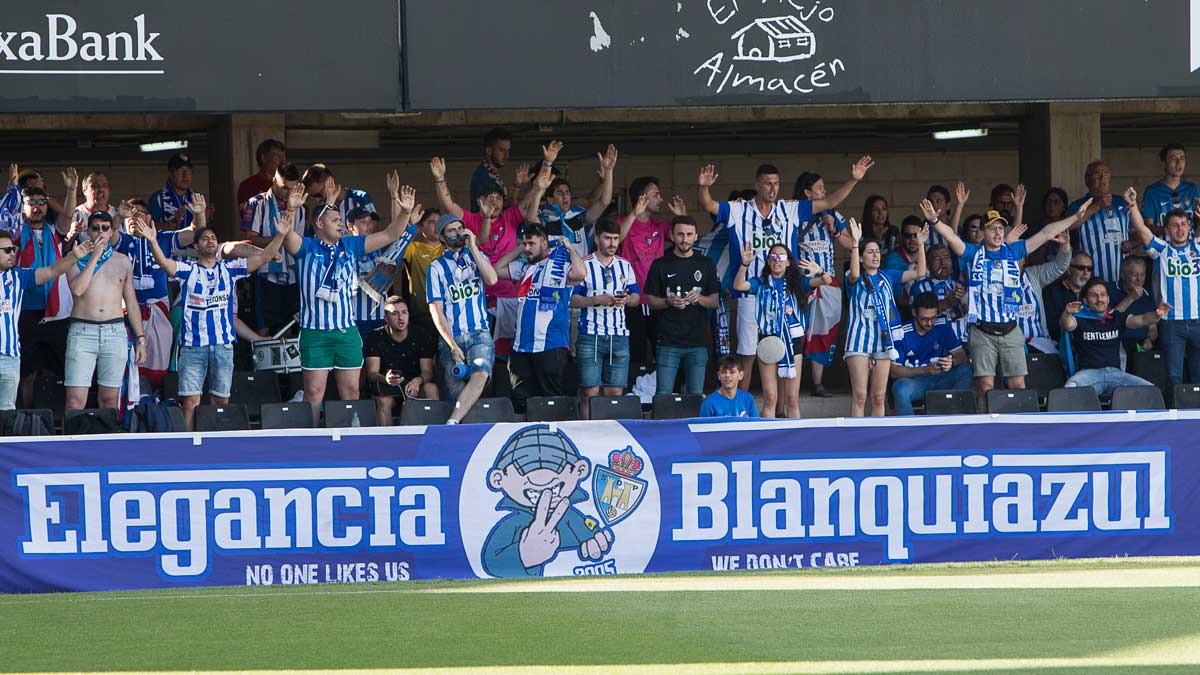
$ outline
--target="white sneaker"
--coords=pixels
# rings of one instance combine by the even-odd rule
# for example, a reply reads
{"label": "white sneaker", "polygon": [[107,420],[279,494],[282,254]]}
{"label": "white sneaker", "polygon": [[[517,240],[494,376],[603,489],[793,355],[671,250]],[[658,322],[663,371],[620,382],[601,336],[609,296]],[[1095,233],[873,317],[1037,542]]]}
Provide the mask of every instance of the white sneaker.
{"label": "white sneaker", "polygon": [[455,425],[459,424],[459,420],[458,420],[451,418],[447,420],[446,424],[449,425]]}

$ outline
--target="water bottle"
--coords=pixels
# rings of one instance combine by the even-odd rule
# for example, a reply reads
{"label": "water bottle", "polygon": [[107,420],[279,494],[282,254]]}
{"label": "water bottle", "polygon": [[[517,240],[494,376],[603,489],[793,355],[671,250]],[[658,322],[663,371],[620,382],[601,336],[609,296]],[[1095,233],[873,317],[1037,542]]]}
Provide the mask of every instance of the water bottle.
{"label": "water bottle", "polygon": [[468,374],[468,366],[464,363],[455,363],[451,368],[451,375],[456,379],[462,380],[466,378]]}
{"label": "water bottle", "polygon": [[353,428],[361,428],[361,422],[358,413],[355,411],[353,414],[350,426]]}

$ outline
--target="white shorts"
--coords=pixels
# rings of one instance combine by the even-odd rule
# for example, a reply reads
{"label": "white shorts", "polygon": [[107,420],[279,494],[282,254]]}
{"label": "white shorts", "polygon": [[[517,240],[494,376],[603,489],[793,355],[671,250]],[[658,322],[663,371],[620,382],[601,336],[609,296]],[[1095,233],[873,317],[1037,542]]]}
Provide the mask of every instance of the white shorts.
{"label": "white shorts", "polygon": [[494,310],[496,319],[494,336],[495,340],[506,339],[511,340],[515,338],[515,330],[518,318],[518,298],[497,298]]}
{"label": "white shorts", "polygon": [[757,296],[745,296],[737,299],[736,322],[736,351],[738,355],[743,356],[756,355],[759,338],[759,330],[757,322]]}

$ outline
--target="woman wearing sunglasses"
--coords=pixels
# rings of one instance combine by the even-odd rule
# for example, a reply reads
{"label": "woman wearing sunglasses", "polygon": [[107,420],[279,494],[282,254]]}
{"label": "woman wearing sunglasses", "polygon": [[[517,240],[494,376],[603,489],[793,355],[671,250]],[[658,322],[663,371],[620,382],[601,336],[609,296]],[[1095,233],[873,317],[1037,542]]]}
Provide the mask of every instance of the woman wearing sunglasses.
{"label": "woman wearing sunglasses", "polygon": [[763,396],[762,417],[775,418],[781,388],[784,417],[795,418],[800,416],[798,404],[805,323],[805,297],[815,288],[830,282],[830,277],[820,266],[808,259],[797,263],[788,248],[781,244],[775,244],[768,249],[767,263],[760,276],[747,279],[747,271],[756,258],[753,248],[748,246],[743,249],[741,265],[733,283],[734,290],[752,295],[756,298],[756,316],[760,339],[774,336],[782,340],[785,348],[783,357],[776,363],[768,363],[758,360],[758,369],[761,380]]}

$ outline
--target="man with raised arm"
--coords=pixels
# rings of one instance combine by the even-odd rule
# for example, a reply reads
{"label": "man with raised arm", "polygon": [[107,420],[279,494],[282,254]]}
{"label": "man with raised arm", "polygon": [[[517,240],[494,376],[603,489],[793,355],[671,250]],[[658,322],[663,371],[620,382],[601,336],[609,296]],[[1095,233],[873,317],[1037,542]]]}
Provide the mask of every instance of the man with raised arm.
{"label": "man with raised arm", "polygon": [[[363,364],[362,340],[355,322],[354,292],[358,286],[357,259],[396,242],[407,228],[410,213],[415,204],[415,190],[407,186],[401,187],[397,172],[393,172],[386,178],[392,202],[392,221],[386,229],[369,235],[343,236],[343,223],[336,207],[328,204],[322,207],[314,220],[314,236],[305,237],[298,233],[294,223],[285,236],[283,246],[297,260],[301,304],[300,345],[304,384],[304,399],[313,407],[314,423],[318,420],[330,370],[334,371],[339,395],[342,400],[357,400],[359,396],[359,376]],[[296,185],[288,197],[288,211],[299,210],[305,196],[303,185]]]}
{"label": "man with raised arm", "polygon": [[22,372],[22,348],[19,329],[23,296],[28,292],[57,279],[73,267],[85,250],[76,246],[74,255],[61,256],[47,266],[17,268],[18,248],[11,233],[0,229],[0,410],[14,409]]}
{"label": "man with raised arm", "polygon": [[944,237],[951,252],[960,259],[960,267],[965,270],[968,281],[968,348],[972,356],[978,412],[987,412],[987,392],[993,388],[998,365],[1006,376],[1008,389],[1024,389],[1027,370],[1025,355],[1025,340],[1017,321],[1023,297],[1020,262],[1031,252],[1082,220],[1091,202],[1083,203],[1075,215],[1047,225],[1027,239],[1009,243],[1004,242],[1006,221],[997,211],[989,211],[985,218],[983,244],[966,244],[951,227],[937,218],[937,211],[927,199],[920,205],[925,219]]}
{"label": "man with raised arm", "polygon": [[[758,167],[754,180],[755,198],[750,201],[718,202],[711,197],[710,189],[719,178],[713,164],[704,166],[699,175],[699,198],[701,207],[730,229],[728,278],[724,280],[726,286],[732,285],[732,275],[741,266],[743,249],[749,245],[757,255],[747,272],[747,278],[759,277],[766,263],[766,255],[772,245],[780,243],[790,248],[794,248],[796,228],[815,219],[813,214],[837,207],[846,199],[857,183],[863,179],[874,163],[870,156],[863,156],[852,166],[850,180],[822,199],[808,200],[779,200],[780,172],[774,165],[765,164]],[[737,353],[742,361],[744,376],[741,384],[743,389],[748,389],[751,382],[758,337],[756,299],[735,291],[732,296],[737,300]]]}
{"label": "man with raised arm", "polygon": [[194,262],[173,260],[164,253],[159,234],[149,220],[137,220],[137,235],[147,243],[157,264],[165,274],[181,283],[183,319],[179,340],[178,370],[179,378],[178,392],[181,397],[186,429],[190,432],[194,427],[194,410],[199,404],[207,378],[211,401],[217,405],[229,404],[233,370],[233,344],[235,340],[234,306],[236,281],[247,276],[276,256],[286,234],[291,228],[294,214],[285,213],[276,224],[277,231],[267,248],[245,259],[218,260],[220,244],[217,234],[212,228],[202,228],[195,238],[197,257]]}
{"label": "man with raised arm", "polygon": [[[289,253],[271,261],[254,276],[255,328],[262,335],[272,334],[291,321],[300,305],[296,273],[296,261]],[[241,228],[245,237],[254,245],[261,248],[268,246],[275,233],[275,225],[283,213],[289,209],[289,196],[298,186],[303,194],[300,169],[294,164],[289,163],[278,168],[274,175],[274,181],[269,189],[250,198],[243,209]],[[294,217],[292,232],[303,232],[307,225],[302,200]]]}
{"label": "man with raised arm", "polygon": [[1120,260],[1137,246],[1131,241],[1131,216],[1138,211],[1136,204],[1127,203],[1122,197],[1111,193],[1111,171],[1105,162],[1098,160],[1090,163],[1085,170],[1085,181],[1089,193],[1068,207],[1067,214],[1081,214],[1073,228],[1079,230],[1079,249],[1092,257],[1094,268],[1093,275],[1111,283],[1119,282]]}
{"label": "man with raised arm", "polygon": [[[1170,307],[1159,326],[1160,341],[1166,356],[1168,377],[1171,387],[1167,395],[1173,395],[1174,385],[1183,383],[1185,356],[1188,367],[1187,383],[1200,382],[1200,245],[1194,237],[1188,214],[1181,209],[1172,209],[1164,216],[1166,238],[1155,237],[1136,208],[1132,213],[1133,237],[1145,247],[1154,261],[1162,300]],[[1132,187],[1125,192],[1125,199],[1135,204],[1136,192]]]}
{"label": "man with raised arm", "polygon": [[[598,154],[600,167],[597,172],[601,180],[592,194],[596,195],[587,208],[573,205],[572,185],[566,179],[554,177],[552,173],[541,171],[533,184],[532,197],[526,201],[526,222],[541,222],[549,238],[564,236],[582,258],[594,251],[593,227],[612,201],[613,193],[613,176],[618,158],[618,151],[611,143],[604,154]],[[546,194],[546,205],[542,208],[541,199]]]}
{"label": "man with raised arm", "polygon": [[126,255],[115,255],[109,242],[117,232],[111,215],[105,210],[98,210],[91,213],[86,222],[88,240],[76,245],[84,248],[84,255],[67,271],[68,283],[74,299],[68,334],[65,371],[66,409],[83,409],[87,402],[87,395],[94,373],[99,386],[98,405],[103,408],[118,408],[121,387],[129,369],[129,335],[124,324],[127,319],[132,329],[135,348],[135,364],[142,364],[146,355],[146,340],[133,282],[133,263]]}

